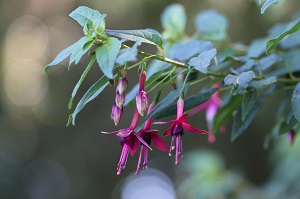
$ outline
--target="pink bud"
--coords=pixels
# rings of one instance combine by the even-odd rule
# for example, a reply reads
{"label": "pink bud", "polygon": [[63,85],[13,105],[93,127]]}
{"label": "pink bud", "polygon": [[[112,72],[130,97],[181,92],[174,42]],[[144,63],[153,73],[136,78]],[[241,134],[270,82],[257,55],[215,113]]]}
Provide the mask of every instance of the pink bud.
{"label": "pink bud", "polygon": [[294,143],[295,133],[295,132],[292,128],[291,130],[287,132],[287,140],[291,145]]}
{"label": "pink bud", "polygon": [[120,79],[119,80],[116,90],[117,92],[118,90],[120,94],[126,93],[125,92],[127,89],[128,85],[128,81],[125,77]]}
{"label": "pink bud", "polygon": [[146,92],[142,90],[141,91],[140,90],[136,96],[136,107],[140,115],[143,116],[146,114],[148,107],[148,96]]}
{"label": "pink bud", "polygon": [[119,91],[117,91],[115,101],[116,105],[120,108],[122,108],[125,102],[125,93],[121,94],[120,95]]}
{"label": "pink bud", "polygon": [[111,118],[114,122],[116,127],[118,125],[121,119],[123,111],[123,108],[119,108],[116,104],[115,102],[113,106],[112,107]]}
{"label": "pink bud", "polygon": [[145,88],[146,76],[146,72],[144,71],[143,70],[140,74],[139,85],[140,83],[140,90],[144,90],[145,89],[144,86]]}

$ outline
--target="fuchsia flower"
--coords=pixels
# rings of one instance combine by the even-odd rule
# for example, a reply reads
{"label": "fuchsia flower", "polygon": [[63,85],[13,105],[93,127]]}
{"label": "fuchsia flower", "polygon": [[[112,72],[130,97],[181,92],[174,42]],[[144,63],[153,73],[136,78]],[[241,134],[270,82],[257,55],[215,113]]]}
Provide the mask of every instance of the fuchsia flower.
{"label": "fuchsia flower", "polygon": [[[148,145],[149,146],[146,146],[142,143],[140,143],[141,147],[139,156],[138,163],[136,171],[136,174],[140,173],[139,172],[140,167],[143,153],[144,151],[144,159],[143,168],[147,168],[148,166],[148,149],[151,143],[153,143],[159,150],[164,151],[168,151],[167,145],[165,143],[158,135],[158,131],[156,130],[150,130],[150,126],[153,118],[151,117],[145,122],[144,129],[140,130],[137,135],[138,136],[142,138]],[[154,107],[155,105],[155,103],[151,103],[148,110],[148,115]]]}
{"label": "fuchsia flower", "polygon": [[138,144],[141,143],[145,146],[149,147],[147,143],[139,136],[134,134],[134,129],[136,128],[138,120],[140,116],[137,110],[136,109],[131,123],[131,124],[129,128],[121,129],[117,131],[111,132],[103,132],[101,133],[108,134],[112,134],[117,135],[120,139],[120,143],[122,147],[122,150],[119,162],[117,166],[117,175],[120,175],[125,168],[127,161],[129,153],[130,152],[131,156],[135,154],[138,148]]}
{"label": "fuchsia flower", "polygon": [[[213,120],[221,104],[221,100],[219,97],[219,92],[215,92],[210,98],[210,99],[203,103],[193,109],[192,114],[195,114],[204,109],[206,109],[206,118],[208,126],[208,142],[210,143],[214,143],[216,139],[212,132]],[[220,86],[217,84],[214,85],[215,89],[216,88]],[[223,131],[224,131],[224,127],[221,127],[220,130]]]}
{"label": "fuchsia flower", "polygon": [[183,113],[184,105],[184,100],[180,97],[177,102],[177,116],[176,120],[172,120],[168,122],[156,122],[153,124],[171,124],[171,126],[162,134],[165,136],[171,135],[172,137],[171,143],[169,151],[169,155],[171,156],[171,152],[175,147],[176,152],[175,153],[175,164],[179,163],[178,157],[181,153],[183,158],[183,156],[182,137],[184,133],[184,130],[195,133],[200,134],[205,134],[209,133],[203,130],[199,129],[198,129],[186,123],[188,119],[188,115],[185,113]]}

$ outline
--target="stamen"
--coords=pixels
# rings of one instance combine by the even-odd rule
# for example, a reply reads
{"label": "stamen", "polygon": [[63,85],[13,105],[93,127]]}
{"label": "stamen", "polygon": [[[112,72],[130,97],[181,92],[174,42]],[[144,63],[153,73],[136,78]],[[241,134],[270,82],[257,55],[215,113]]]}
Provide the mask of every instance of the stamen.
{"label": "stamen", "polygon": [[137,167],[136,172],[135,174],[138,175],[139,173],[140,165],[142,157],[142,153],[144,148],[143,149],[144,145],[141,145],[140,154],[139,155]]}

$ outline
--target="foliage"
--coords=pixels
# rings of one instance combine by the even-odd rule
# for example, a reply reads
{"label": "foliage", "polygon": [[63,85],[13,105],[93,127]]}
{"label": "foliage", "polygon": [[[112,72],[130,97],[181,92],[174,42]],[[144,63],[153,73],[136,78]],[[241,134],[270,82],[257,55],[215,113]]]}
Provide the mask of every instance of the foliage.
{"label": "foliage", "polygon": [[[75,118],[85,105],[99,95],[112,80],[116,81],[126,77],[127,73],[137,67],[139,72],[147,70],[147,77],[143,91],[149,94],[155,91],[166,92],[165,96],[144,119],[141,126],[150,118],[156,119],[176,114],[176,98],[185,98],[185,111],[194,108],[209,100],[213,93],[220,93],[222,103],[212,121],[212,133],[216,134],[222,126],[227,125],[233,116],[232,141],[242,134],[252,122],[263,106],[268,100],[272,99],[275,93],[286,93],[277,101],[278,105],[274,105],[274,110],[278,110],[282,101],[286,101],[281,117],[277,117],[274,125],[279,133],[272,133],[268,136],[278,135],[292,129],[299,131],[300,111],[300,79],[296,73],[300,71],[299,64],[300,40],[294,35],[299,35],[300,22],[298,18],[289,23],[276,25],[270,29],[269,34],[262,38],[255,39],[250,45],[241,49],[234,43],[230,42],[228,33],[229,25],[228,19],[216,10],[203,11],[196,16],[195,23],[195,33],[190,37],[185,33],[186,21],[185,8],[179,4],[173,4],[166,8],[161,17],[162,26],[164,30],[162,34],[152,29],[124,30],[110,30],[105,28],[105,15],[95,10],[82,6],[73,11],[70,16],[82,26],[84,35],[81,39],[59,53],[53,61],[45,67],[45,71],[61,62],[70,55],[69,67],[73,63],[78,64],[83,55],[89,52],[92,57],[90,62],[73,91],[69,105],[70,109],[77,92],[95,61],[96,61],[104,76],[91,86],[78,103],[74,111],[70,116],[68,124],[75,124]],[[151,54],[137,49],[142,43],[155,46],[159,54]],[[132,104],[138,91],[138,85],[127,94],[125,105]],[[261,13],[265,12],[268,7],[279,2],[274,0],[258,1],[262,4]],[[196,93],[189,94],[188,88],[198,84],[203,88]],[[167,90],[169,84],[175,90]],[[207,86],[202,86],[204,81]]]}

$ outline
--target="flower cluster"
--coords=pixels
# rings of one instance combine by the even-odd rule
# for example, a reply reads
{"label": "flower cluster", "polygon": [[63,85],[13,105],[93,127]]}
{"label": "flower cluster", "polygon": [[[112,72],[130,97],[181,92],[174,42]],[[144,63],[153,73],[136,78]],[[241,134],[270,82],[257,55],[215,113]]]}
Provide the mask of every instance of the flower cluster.
{"label": "flower cluster", "polygon": [[[137,125],[140,117],[150,113],[156,105],[158,99],[155,99],[148,107],[148,95],[145,90],[146,72],[142,71],[140,74],[139,83],[139,90],[136,95],[136,107],[130,127],[112,132],[101,132],[105,134],[113,134],[119,137],[122,150],[118,165],[117,166],[117,175],[121,174],[125,167],[129,154],[134,155],[140,146],[140,151],[136,170],[136,174],[138,174],[141,167],[146,168],[148,167],[148,153],[152,143],[158,149],[162,151],[169,151],[169,155],[171,156],[172,151],[175,150],[175,164],[179,164],[179,157],[183,157],[183,150],[182,137],[184,134],[184,130],[198,134],[209,134],[205,131],[194,127],[187,123],[188,117],[187,113],[184,113],[184,101],[182,97],[179,97],[177,104],[177,114],[176,119],[166,122],[155,122],[152,124],[167,124],[172,125],[163,132],[163,136],[167,136],[171,135],[171,143],[169,149],[164,141],[158,134],[158,130],[152,130],[151,127],[153,117],[150,117],[145,123],[141,130],[136,130]],[[116,100],[113,107],[112,116],[117,115],[116,118],[112,117],[116,125],[120,120],[118,113],[123,111],[123,105],[125,101],[125,92],[127,88],[128,82],[124,76],[120,79],[116,91]],[[209,106],[204,104],[207,109],[210,109],[207,119],[211,119],[216,112],[219,104],[217,93],[212,97],[213,103],[208,101]]]}
{"label": "flower cluster", "polygon": [[123,106],[125,102],[126,97],[125,93],[127,89],[128,85],[128,81],[126,78],[127,72],[126,68],[123,72],[123,77],[119,79],[118,84],[116,88],[116,94],[115,101],[112,107],[111,117],[117,127],[121,119],[123,112]]}

